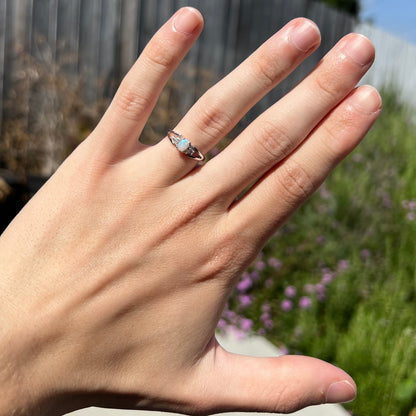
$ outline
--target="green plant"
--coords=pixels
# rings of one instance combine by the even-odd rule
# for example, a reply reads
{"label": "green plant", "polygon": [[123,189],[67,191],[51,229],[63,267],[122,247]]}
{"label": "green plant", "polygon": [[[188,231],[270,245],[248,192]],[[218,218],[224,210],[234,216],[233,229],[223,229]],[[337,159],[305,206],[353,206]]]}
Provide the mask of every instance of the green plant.
{"label": "green plant", "polygon": [[359,391],[357,399],[347,406],[355,415],[408,416],[416,402],[416,170],[416,131],[411,121],[411,112],[402,105],[392,90],[382,91],[385,111],[360,147],[340,165],[313,198],[303,206],[275,236],[264,249],[260,257],[243,276],[220,324],[223,329],[231,329],[240,336],[253,331],[264,334],[284,351],[307,354],[333,362],[348,371],[357,381]]}

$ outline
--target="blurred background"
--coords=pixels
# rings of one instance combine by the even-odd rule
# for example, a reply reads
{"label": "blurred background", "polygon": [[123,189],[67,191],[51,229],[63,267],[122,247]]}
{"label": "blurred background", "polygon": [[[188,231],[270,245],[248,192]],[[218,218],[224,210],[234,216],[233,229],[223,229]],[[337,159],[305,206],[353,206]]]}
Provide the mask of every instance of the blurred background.
{"label": "blurred background", "polygon": [[354,31],[367,35],[377,47],[376,63],[363,82],[375,85],[381,90],[384,102],[383,114],[361,146],[337,169],[320,189],[272,239],[255,262],[243,275],[219,323],[219,331],[230,332],[241,338],[256,334],[262,335],[279,347],[282,352],[313,355],[341,366],[355,378],[359,387],[358,400],[346,406],[353,415],[416,416],[416,184],[416,71],[416,3],[412,0],[389,1],[385,0],[70,0],[0,0],[0,230],[4,229],[19,210],[70,153],[92,130],[105,110],[120,81],[152,35],[179,7],[191,5],[199,9],[206,19],[204,32],[164,90],[143,134],[142,141],[151,144],[163,137],[207,88],[237,65],[266,39],[291,19],[300,16],[310,17],[322,31],[322,46],[290,76],[251,110],[211,154],[211,158],[261,112],[287,92],[310,72],[328,50],[345,34]]}

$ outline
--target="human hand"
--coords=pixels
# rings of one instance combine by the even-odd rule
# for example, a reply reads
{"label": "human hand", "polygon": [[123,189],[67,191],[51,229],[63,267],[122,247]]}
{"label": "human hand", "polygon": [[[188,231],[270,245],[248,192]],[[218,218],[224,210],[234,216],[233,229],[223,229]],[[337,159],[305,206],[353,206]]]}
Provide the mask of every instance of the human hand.
{"label": "human hand", "polygon": [[[339,161],[356,146],[379,114],[382,100],[372,87],[353,88],[373,62],[374,50],[369,40],[357,34],[343,38],[304,81],[249,125],[224,151],[201,167],[174,148],[167,138],[149,148],[137,141],[163,86],[202,29],[202,16],[192,8],[180,9],[155,35],[121,85],[113,101],[97,128],[71,155],[5,231],[0,240],[0,288],[2,295],[0,337],[0,382],[7,400],[0,405],[0,414],[54,415],[93,405],[137,409],[154,409],[195,414],[234,410],[289,412],[311,404],[346,401],[355,398],[355,383],[344,371],[314,358],[291,356],[272,358],[251,358],[229,354],[217,344],[214,332],[222,310],[238,277],[254,258],[270,236],[322,182]],[[203,153],[209,151],[257,101],[295,68],[321,41],[317,26],[304,19],[296,19],[279,31],[227,77],[208,91],[174,129],[184,135]],[[236,201],[237,195],[254,183],[249,192]]]}

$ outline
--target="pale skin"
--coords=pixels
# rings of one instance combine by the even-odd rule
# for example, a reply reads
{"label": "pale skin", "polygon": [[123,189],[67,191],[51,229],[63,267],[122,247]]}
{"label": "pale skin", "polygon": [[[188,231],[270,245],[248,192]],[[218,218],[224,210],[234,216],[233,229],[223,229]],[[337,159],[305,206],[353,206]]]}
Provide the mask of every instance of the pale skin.
{"label": "pale skin", "polygon": [[[215,340],[215,327],[234,284],[268,239],[325,179],[334,167],[359,143],[381,111],[381,98],[371,86],[354,87],[374,60],[374,49],[369,39],[352,33],[344,38],[326,55],[316,69],[292,91],[255,120],[224,151],[201,167],[178,151],[166,138],[150,148],[137,141],[166,81],[201,32],[204,20],[196,9],[186,8],[179,10],[154,36],[122,83],[110,107],[92,134],[79,146],[9,226],[0,239],[0,320],[0,415],[57,415],[87,406],[151,409],[196,414],[235,410],[290,412],[308,405],[353,400],[357,386],[348,374],[332,365],[310,357],[288,356],[262,359],[239,356],[225,351]],[[263,95],[276,85],[319,45],[320,34],[314,23],[302,18],[290,22],[198,101],[174,129],[188,138],[203,154],[209,151]],[[236,202],[241,191],[256,181],[250,192]]]}

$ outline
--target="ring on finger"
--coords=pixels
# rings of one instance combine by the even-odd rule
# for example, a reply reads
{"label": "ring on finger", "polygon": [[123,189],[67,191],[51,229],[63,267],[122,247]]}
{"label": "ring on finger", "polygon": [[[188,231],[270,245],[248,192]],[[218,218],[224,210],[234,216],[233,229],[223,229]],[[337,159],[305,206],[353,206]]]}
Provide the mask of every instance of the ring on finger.
{"label": "ring on finger", "polygon": [[168,137],[170,141],[176,148],[176,149],[190,158],[199,161],[204,161],[205,157],[199,150],[190,143],[190,141],[180,134],[172,130],[168,130]]}

